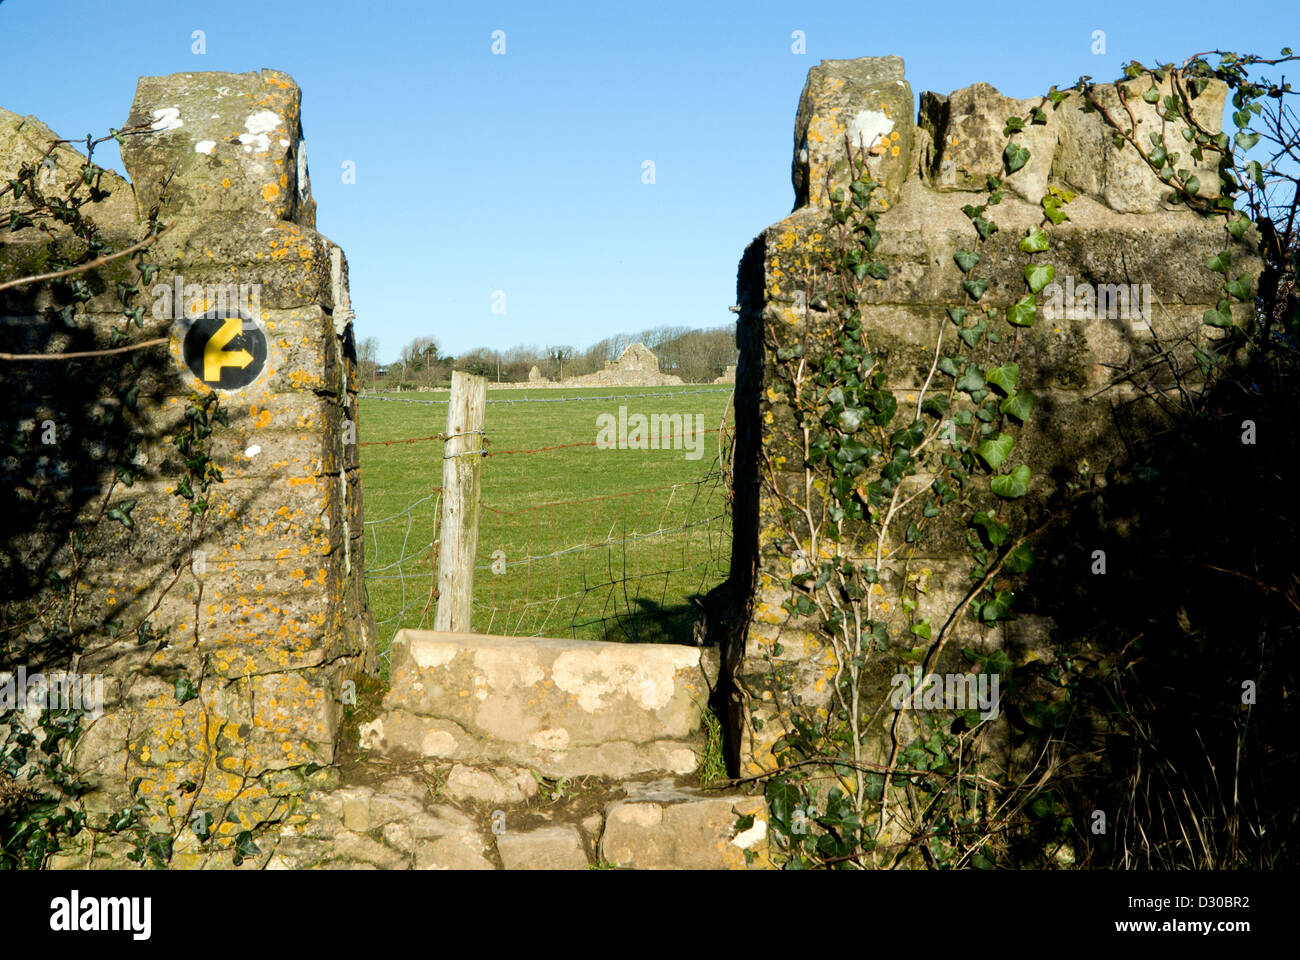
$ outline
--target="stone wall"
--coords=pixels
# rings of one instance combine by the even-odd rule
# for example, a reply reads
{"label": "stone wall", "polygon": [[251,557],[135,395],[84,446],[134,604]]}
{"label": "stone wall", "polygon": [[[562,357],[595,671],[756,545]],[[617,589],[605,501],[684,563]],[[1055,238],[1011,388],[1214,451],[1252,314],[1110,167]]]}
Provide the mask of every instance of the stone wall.
{"label": "stone wall", "polygon": [[[200,73],[141,78],[124,130],[122,156],[132,182],[106,173],[107,198],[87,208],[104,238],[120,250],[140,239],[153,206],[171,229],[145,253],[156,269],[133,301],[144,308],[137,328],[123,318],[118,286],[135,281],[130,257],[81,275],[90,297],[80,303],[67,283],[41,282],[0,292],[0,350],[17,354],[63,354],[166,338],[166,346],[73,360],[5,361],[0,379],[0,490],[7,522],[0,555],[5,616],[1,671],[69,671],[103,678],[103,714],[87,720],[73,763],[91,790],[85,802],[93,817],[128,805],[131,792],[149,804],[151,830],[191,810],[229,813],[246,827],[285,809],[283,798],[319,781],[335,757],[345,701],[353,702],[358,672],[373,667],[375,635],[364,600],[362,504],[357,462],[355,357],[346,260],[339,247],[316,231],[296,84],[286,74],[267,70],[248,74]],[[192,398],[217,393],[229,425],[212,424],[211,457],[224,479],[186,499],[186,456],[173,442],[185,429]],[[78,241],[29,229],[6,237],[0,252],[0,282],[36,273]],[[0,176],[12,177],[23,162],[38,162],[54,134],[35,119],[0,111]],[[80,155],[60,147],[54,175],[60,185],[79,171]],[[194,835],[181,830],[174,865],[187,865]],[[52,610],[66,611],[66,622],[50,625]]]}
{"label": "stone wall", "polygon": [[[798,108],[792,169],[797,209],[751,242],[739,265],[736,472],[732,580],[711,602],[716,634],[728,644],[723,681],[734,685],[735,760],[743,774],[775,766],[772,745],[788,728],[790,700],[813,710],[829,710],[834,662],[815,631],[783,609],[796,559],[780,533],[774,487],[759,465],[774,465],[783,490],[803,485],[803,439],[774,362],[778,349],[799,345],[814,354],[838,341],[840,321],[817,302],[805,303],[798,279],[801,268],[819,259],[829,235],[826,175],[847,186],[844,135],[869,149],[881,243],[872,255],[888,266],[888,276],[867,287],[863,327],[873,350],[884,357],[900,410],[893,426],[904,426],[931,369],[938,337],[957,337],[944,308],[963,301],[956,249],[979,250],[981,275],[992,281],[980,304],[1005,309],[1025,292],[1024,257],[1016,247],[1029,229],[1046,222],[1039,201],[1051,186],[1075,193],[1066,222],[1050,229],[1050,260],[1066,293],[1108,285],[1147,284],[1153,296],[1149,322],[1111,312],[1089,320],[1040,309],[1036,325],[1018,331],[1020,383],[1034,390],[1039,405],[1016,441],[1016,461],[1034,468],[1025,514],[1041,513],[1066,484],[1083,476],[1101,476],[1126,453],[1126,438],[1147,434],[1159,414],[1130,384],[1112,384],[1120,367],[1138,365],[1184,334],[1180,357],[1217,335],[1201,318],[1221,297],[1222,277],[1205,268],[1208,259],[1226,245],[1224,226],[1166,201],[1169,190],[1129,151],[1118,151],[1098,115],[1082,108],[1081,94],[1073,93],[1023,134],[1032,159],[1008,176],[1002,161],[1007,117],[1025,115],[1041,101],[1008,99],[983,83],[944,96],[924,93],[917,122],[900,58],[825,61],[811,70]],[[1053,625],[1049,602],[987,630],[958,626],[939,671],[967,672],[958,652],[963,645],[1002,649],[1018,663],[1041,656]],[[921,542],[910,566],[931,584],[917,617],[952,610],[970,583],[964,529]],[[984,203],[989,175],[1004,176],[1004,198],[991,214],[1001,229],[981,244],[962,206]],[[871,703],[885,702],[899,658],[892,654],[874,657],[864,685]],[[1226,90],[1212,83],[1194,102],[1194,116],[1212,132],[1220,129]],[[885,762],[892,711],[885,709],[871,719],[869,751],[873,762]],[[1146,79],[1128,84],[1142,136],[1154,127],[1153,108],[1142,100]],[[1233,269],[1255,275],[1260,267],[1248,232]],[[901,609],[890,614],[891,648],[909,647]],[[1199,176],[1203,197],[1218,183],[1213,170]],[[1060,547],[1067,562],[1081,562],[1078,545]],[[773,678],[782,669],[793,674],[788,690]],[[1180,144],[1176,122],[1165,133]]]}
{"label": "stone wall", "polygon": [[[102,675],[106,701],[74,752],[93,818],[144,798],[151,829],[178,837],[171,866],[238,865],[228,838],[260,827],[249,867],[524,868],[769,866],[765,802],[748,787],[710,788],[700,767],[711,751],[706,704],[730,711],[732,762],[745,774],[773,767],[773,742],[790,727],[790,704],[827,712],[835,665],[812,627],[782,609],[797,558],[780,535],[775,490],[803,485],[802,439],[774,359],[783,347],[828,350],[840,335],[838,321],[792,282],[825,248],[827,174],[844,175],[839,143],[845,134],[871,148],[885,277],[868,290],[863,327],[889,368],[900,409],[917,402],[962,279],[953,252],[976,245],[966,206],[1001,167],[1006,116],[1031,109],[981,83],[946,97],[924,93],[918,121],[899,58],[825,62],[812,70],[797,112],[793,164],[796,211],[751,242],[740,263],[732,579],[706,599],[707,638],[722,650],[401,631],[392,648],[391,690],[351,731],[340,728],[355,679],[374,666],[374,634],[365,608],[352,320],[343,253],[316,232],[295,85],[284,74],[191,74],[141,80],[124,150],[131,183],[106,174],[94,217],[117,248],[136,240],[155,203],[175,226],[147,252],[156,269],[139,327],[125,328],[117,296],[133,279],[125,259],[88,273],[82,301],[67,284],[41,283],[0,291],[0,352],[44,355],[108,349],[158,336],[168,347],[76,359],[3,361],[0,477],[7,523],[0,559],[5,604],[0,668]],[[1007,178],[995,235],[979,246],[988,303],[1005,309],[1024,290],[1017,241],[1044,218],[1038,201],[1051,186],[1076,192],[1066,222],[1050,231],[1052,264],[1069,288],[1147,283],[1157,300],[1149,317],[1046,315],[1019,335],[1020,378],[1039,398],[1015,451],[1035,469],[1026,512],[1047,508],[1056,492],[1124,457],[1125,437],[1151,428],[1152,404],[1115,379],[1115,367],[1152,357],[1153,335],[1185,352],[1212,337],[1201,316],[1219,300],[1219,278],[1203,266],[1223,246],[1222,227],[1165,202],[1163,186],[1119,151],[1074,94],[1025,134],[1033,160]],[[209,488],[202,517],[179,489],[190,468],[174,441],[193,419],[191,399],[216,393],[230,419],[213,430],[211,452],[224,477]],[[922,614],[951,609],[968,584],[961,533],[922,541],[911,567],[928,581]],[[1043,603],[991,629],[958,628],[951,646],[997,647],[1019,664],[1043,655],[1055,611]],[[71,241],[28,230],[0,246],[0,281],[42,272]],[[39,159],[53,134],[33,119],[0,113],[0,176]],[[53,866],[122,865],[123,844],[77,842]],[[644,347],[608,371],[642,378],[593,383],[669,383]],[[215,851],[182,827],[193,810],[219,812],[215,832],[228,842]],[[880,656],[866,673],[866,696],[884,695],[898,660]],[[1197,99],[1198,121],[1217,130],[1224,92],[1212,86]],[[888,712],[869,721],[869,757],[887,761]],[[218,285],[234,283],[239,313],[222,312]],[[1237,269],[1257,271],[1249,234]],[[888,639],[897,648],[907,624],[894,614]],[[77,168],[76,154],[60,149],[57,168]]]}
{"label": "stone wall", "polygon": [[488,389],[521,389],[608,386],[657,386],[680,385],[684,383],[680,377],[660,372],[658,359],[650,349],[641,343],[628,345],[616,360],[606,362],[605,368],[594,373],[553,381],[543,376],[535,365],[530,371],[528,381],[520,383],[500,383],[489,381]]}

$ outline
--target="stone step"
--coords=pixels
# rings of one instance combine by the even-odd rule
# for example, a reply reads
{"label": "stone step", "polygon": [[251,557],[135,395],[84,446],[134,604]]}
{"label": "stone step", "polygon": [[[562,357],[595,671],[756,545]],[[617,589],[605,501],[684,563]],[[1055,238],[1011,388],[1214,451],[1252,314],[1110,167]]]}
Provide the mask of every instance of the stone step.
{"label": "stone step", "polygon": [[549,778],[594,776],[619,779],[654,773],[688,774],[697,766],[695,745],[703,711],[718,677],[716,650],[680,645],[623,643],[400,630],[390,651],[390,686],[381,716],[362,728],[362,747],[396,759],[431,759],[504,764],[532,769]]}
{"label": "stone step", "polygon": [[633,869],[737,869],[770,867],[767,851],[767,808],[763,797],[734,793],[722,795],[712,794],[666,781],[624,785],[628,798],[607,805],[600,849],[602,864]]}
{"label": "stone step", "polygon": [[564,803],[539,797],[500,806],[473,798],[458,798],[448,790],[443,764],[425,764],[411,776],[401,775],[365,784],[352,784],[309,796],[276,838],[267,838],[265,866],[275,869],[451,869],[455,870],[716,869],[769,868],[766,807],[763,796],[714,792],[674,779],[587,783],[561,791]]}

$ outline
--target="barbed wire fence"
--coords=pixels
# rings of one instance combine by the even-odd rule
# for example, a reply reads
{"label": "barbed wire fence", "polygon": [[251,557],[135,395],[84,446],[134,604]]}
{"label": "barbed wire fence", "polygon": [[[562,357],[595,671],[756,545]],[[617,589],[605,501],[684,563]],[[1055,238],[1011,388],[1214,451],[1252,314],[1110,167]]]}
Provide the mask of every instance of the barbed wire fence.
{"label": "barbed wire fence", "polygon": [[[474,631],[515,636],[557,636],[630,642],[694,642],[699,599],[728,575],[731,542],[730,397],[721,417],[693,439],[696,462],[664,447],[649,459],[610,457],[599,441],[584,438],[505,449],[493,447],[494,419],[488,412],[473,596]],[[437,602],[439,521],[443,490],[431,485],[404,507],[366,521],[366,581],[384,652],[399,628],[432,626]],[[412,444],[429,463],[439,462],[445,433],[363,442],[362,478],[369,508],[394,469],[384,459]],[[640,399],[672,403],[679,398],[732,392],[723,388],[547,397],[489,397],[488,406],[602,403]],[[450,400],[362,394],[372,404],[405,404],[431,407],[431,425]],[[561,407],[531,407],[515,414],[514,432],[543,436],[533,425]],[[668,482],[644,483],[636,480],[663,477]]]}
{"label": "barbed wire fence", "polygon": [[[436,549],[441,500],[441,488],[434,488],[434,492],[417,500],[402,510],[383,518],[365,521],[366,539],[366,565],[365,576],[372,612],[376,613],[376,626],[384,640],[383,658],[387,663],[387,648],[398,629],[407,626],[426,626],[431,616],[436,582]],[[381,547],[379,531],[394,523],[401,523],[401,544],[394,557],[389,557]],[[417,509],[431,502],[426,521],[433,524],[432,529],[421,523],[421,530],[416,530]],[[378,589],[395,585],[396,603],[390,602],[391,590]],[[410,614],[417,606],[421,612],[415,621]],[[412,549],[412,534],[416,543]]]}

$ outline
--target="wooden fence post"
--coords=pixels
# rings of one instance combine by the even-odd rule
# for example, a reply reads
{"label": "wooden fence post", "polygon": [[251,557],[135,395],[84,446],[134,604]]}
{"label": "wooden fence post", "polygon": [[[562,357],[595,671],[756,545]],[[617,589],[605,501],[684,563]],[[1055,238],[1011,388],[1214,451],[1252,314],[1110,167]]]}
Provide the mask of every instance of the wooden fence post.
{"label": "wooden fence post", "polygon": [[437,607],[433,629],[440,631],[471,632],[474,571],[478,536],[478,521],[487,379],[454,370],[452,377],[444,448]]}

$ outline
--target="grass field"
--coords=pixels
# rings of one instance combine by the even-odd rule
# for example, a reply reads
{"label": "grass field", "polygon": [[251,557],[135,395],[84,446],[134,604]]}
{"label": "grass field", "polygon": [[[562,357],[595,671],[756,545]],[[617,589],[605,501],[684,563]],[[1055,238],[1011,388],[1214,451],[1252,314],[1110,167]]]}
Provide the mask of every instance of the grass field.
{"label": "grass field", "polygon": [[[483,466],[474,622],[476,632],[629,641],[688,641],[697,610],[692,601],[726,578],[730,548],[730,519],[720,464],[731,423],[730,388],[721,386],[489,390],[485,432],[490,453]],[[366,528],[366,575],[370,604],[380,625],[382,651],[398,628],[432,625],[434,606],[429,597],[435,574],[442,444],[436,440],[378,445],[382,441],[427,437],[445,430],[447,392],[368,395],[360,400],[359,433]],[[598,449],[598,417],[618,418],[621,405],[627,414],[703,416],[700,458],[691,460],[682,449]]]}

